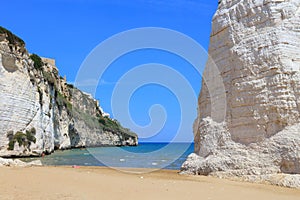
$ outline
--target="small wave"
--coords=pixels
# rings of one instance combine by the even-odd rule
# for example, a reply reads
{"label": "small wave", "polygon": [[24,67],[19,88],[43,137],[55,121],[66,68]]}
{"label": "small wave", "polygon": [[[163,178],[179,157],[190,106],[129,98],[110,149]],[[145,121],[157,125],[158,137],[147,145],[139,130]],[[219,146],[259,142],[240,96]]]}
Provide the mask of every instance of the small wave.
{"label": "small wave", "polygon": [[136,156],[131,155],[127,155],[124,157],[129,158],[134,158]]}
{"label": "small wave", "polygon": [[124,162],[126,160],[124,159],[120,159],[120,162]]}

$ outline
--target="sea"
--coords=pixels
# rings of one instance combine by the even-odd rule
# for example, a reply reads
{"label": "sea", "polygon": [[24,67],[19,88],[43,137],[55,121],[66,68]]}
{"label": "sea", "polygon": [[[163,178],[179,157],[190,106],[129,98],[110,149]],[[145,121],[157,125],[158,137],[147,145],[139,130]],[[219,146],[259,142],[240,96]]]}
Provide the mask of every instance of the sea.
{"label": "sea", "polygon": [[88,148],[64,150],[56,151],[52,154],[41,158],[24,158],[21,160],[28,162],[36,159],[40,159],[44,165],[55,166],[65,165],[76,166],[103,166],[121,168],[147,168],[179,170],[189,154],[194,152],[194,143],[141,143],[137,146],[111,147],[104,147]]}

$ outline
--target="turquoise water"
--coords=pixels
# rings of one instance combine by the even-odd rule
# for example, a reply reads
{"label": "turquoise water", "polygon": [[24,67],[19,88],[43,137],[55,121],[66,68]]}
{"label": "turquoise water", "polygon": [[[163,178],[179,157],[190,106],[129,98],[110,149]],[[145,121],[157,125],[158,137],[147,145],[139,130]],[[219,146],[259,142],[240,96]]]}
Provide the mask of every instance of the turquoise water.
{"label": "turquoise water", "polygon": [[[136,168],[160,168],[178,170],[186,159],[188,155],[194,151],[194,145],[186,143],[173,143],[168,144],[164,143],[143,143],[135,147],[104,147],[81,149],[76,149],[61,151],[57,151],[54,153],[43,158],[44,159],[40,158],[44,165],[68,165],[91,166],[125,167]],[[35,158],[29,158],[31,159],[26,159],[26,161],[32,160]]]}

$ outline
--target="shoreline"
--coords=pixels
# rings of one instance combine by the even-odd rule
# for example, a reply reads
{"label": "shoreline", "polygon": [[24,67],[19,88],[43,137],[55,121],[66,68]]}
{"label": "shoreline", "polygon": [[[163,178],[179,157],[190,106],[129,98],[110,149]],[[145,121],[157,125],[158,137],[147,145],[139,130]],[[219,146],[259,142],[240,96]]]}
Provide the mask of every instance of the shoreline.
{"label": "shoreline", "polygon": [[53,154],[57,152],[61,152],[69,150],[73,150],[78,149],[82,150],[92,148],[102,148],[119,147],[138,147],[139,144],[135,144],[137,145],[103,145],[87,146],[69,147],[70,148],[53,149],[53,150],[49,152],[50,151],[42,151],[42,152],[37,154],[19,155],[0,155],[0,158],[10,159],[14,159],[31,158],[42,158],[44,153],[45,157],[46,156]]}
{"label": "shoreline", "polygon": [[36,166],[34,167],[0,167],[0,199],[63,199],[155,199],[211,199],[241,199],[246,200],[261,199],[288,200],[299,199],[300,194],[300,190],[296,189],[280,187],[267,184],[261,184],[245,182],[235,180],[221,179],[213,177],[184,175],[178,175],[179,170],[160,170],[141,174],[124,172],[124,169],[134,171],[138,169],[122,168],[122,171],[106,167],[92,167],[80,166],[77,168],[70,166]]}
{"label": "shoreline", "polygon": [[135,148],[140,146],[138,145],[151,144],[185,144],[194,145],[194,142],[152,142],[138,142],[137,144],[133,145],[104,145],[86,146],[82,146],[65,148],[55,149],[52,151],[44,151],[38,154],[19,155],[0,155],[0,158],[11,159],[33,158],[40,158],[44,157],[42,155],[48,156],[53,154],[57,152],[62,152],[70,150],[84,150],[96,148],[106,148],[125,147],[130,147]]}
{"label": "shoreline", "polygon": [[165,146],[163,145],[158,145],[151,143],[141,144],[136,147],[127,147],[123,148],[117,147],[103,147],[97,148],[75,149],[68,150],[62,151],[57,151],[50,155],[46,155],[44,158],[18,158],[21,160],[27,162],[38,159],[42,161],[43,165],[47,165],[49,166],[56,165],[61,166],[66,165],[73,166],[71,165],[92,166],[112,166],[117,167],[140,168],[162,168],[179,170],[181,168],[182,164],[193,151],[193,146],[187,143],[189,145],[181,145],[181,142],[177,147],[177,144],[171,144],[168,151],[166,154],[158,154],[156,153],[152,156],[148,157],[148,154],[145,156],[142,155],[146,153],[151,153],[159,150]]}

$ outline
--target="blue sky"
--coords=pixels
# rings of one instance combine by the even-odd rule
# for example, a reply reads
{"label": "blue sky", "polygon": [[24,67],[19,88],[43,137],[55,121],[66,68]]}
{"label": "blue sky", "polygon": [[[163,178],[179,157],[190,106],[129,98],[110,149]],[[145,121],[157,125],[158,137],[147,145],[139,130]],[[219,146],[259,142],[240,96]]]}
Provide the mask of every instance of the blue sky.
{"label": "blue sky", "polygon": [[[217,0],[109,0],[8,0],[2,0],[1,5],[1,12],[0,25],[10,30],[23,39],[29,52],[36,53],[41,56],[55,58],[58,67],[62,76],[66,75],[69,82],[73,82],[82,63],[88,54],[100,43],[106,39],[118,33],[131,29],[145,27],[161,27],[178,31],[194,39],[206,49],[208,48],[212,17],[218,5]],[[142,51],[133,52],[115,61],[105,73],[99,85],[95,97],[99,99],[104,110],[112,114],[111,101],[112,90],[120,77],[135,66],[147,63],[160,63],[171,67],[187,78],[197,94],[200,92],[201,79],[190,64],[177,56],[162,51],[149,49]],[[167,119],[165,125],[159,133],[152,137],[141,139],[141,141],[171,141],[180,124],[181,119],[179,101],[168,88],[153,84],[141,87],[131,97],[129,108],[132,119],[140,126],[145,126],[150,123],[149,108],[155,104],[162,104],[167,114]],[[192,120],[189,128],[185,129],[185,134],[181,137],[181,141],[191,141],[193,136],[192,131]],[[195,111],[190,113],[195,116]]]}

